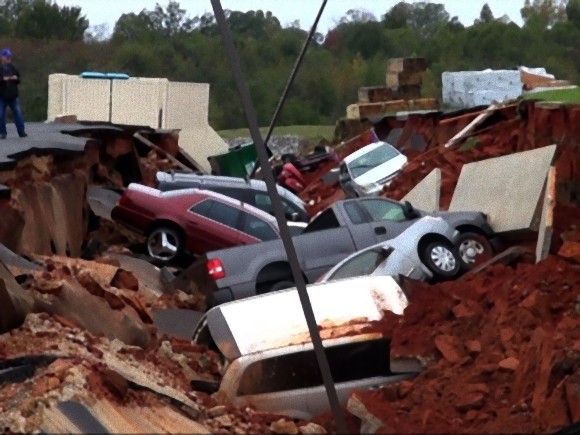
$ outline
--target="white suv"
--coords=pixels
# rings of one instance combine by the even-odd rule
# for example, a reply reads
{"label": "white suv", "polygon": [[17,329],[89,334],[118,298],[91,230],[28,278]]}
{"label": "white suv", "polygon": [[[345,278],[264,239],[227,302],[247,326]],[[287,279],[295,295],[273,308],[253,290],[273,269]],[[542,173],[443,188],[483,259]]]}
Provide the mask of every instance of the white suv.
{"label": "white suv", "polygon": [[[290,289],[223,304],[211,309],[201,320],[194,334],[194,343],[208,345],[220,353],[225,361],[225,368],[221,384],[215,386],[221,399],[238,406],[253,405],[257,410],[287,415],[291,417],[307,419],[330,410],[325,389],[296,288]],[[363,277],[307,286],[308,291],[340,402],[344,407],[353,389],[367,389],[393,383],[415,375],[407,373],[397,374],[390,369],[389,340],[380,331],[370,332],[371,323],[381,319],[387,310],[401,315],[408,302],[405,295],[392,277]]]}

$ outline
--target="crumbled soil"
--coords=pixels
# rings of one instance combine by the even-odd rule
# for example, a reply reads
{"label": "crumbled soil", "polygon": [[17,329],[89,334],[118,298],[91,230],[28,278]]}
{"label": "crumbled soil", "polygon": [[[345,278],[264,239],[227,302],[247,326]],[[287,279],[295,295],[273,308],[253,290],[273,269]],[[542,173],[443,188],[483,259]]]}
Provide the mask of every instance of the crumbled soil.
{"label": "crumbled soil", "polygon": [[[555,431],[580,418],[578,395],[580,381],[580,264],[551,255],[547,260],[536,265],[520,264],[514,269],[504,265],[497,265],[463,280],[430,285],[417,283],[413,291],[413,297],[401,320],[394,326],[391,357],[418,357],[427,363],[427,369],[412,380],[375,391],[355,393],[371,414],[379,418],[385,425],[380,432],[409,433],[480,432],[511,433]],[[385,329],[393,329],[393,320],[386,317]]]}

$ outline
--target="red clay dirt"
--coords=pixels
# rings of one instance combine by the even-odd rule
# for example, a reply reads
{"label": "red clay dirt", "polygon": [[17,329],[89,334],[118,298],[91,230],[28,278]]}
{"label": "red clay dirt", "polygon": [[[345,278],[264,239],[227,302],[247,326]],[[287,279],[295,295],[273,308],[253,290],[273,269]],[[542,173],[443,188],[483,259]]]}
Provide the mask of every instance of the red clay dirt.
{"label": "red clay dirt", "polygon": [[393,329],[392,357],[419,357],[428,363],[427,369],[412,381],[375,391],[355,393],[370,413],[384,422],[381,433],[445,433],[476,432],[511,433],[555,431],[578,419],[580,411],[577,391],[580,387],[580,264],[552,255],[546,260],[536,265],[521,263],[514,269],[504,265],[496,265],[463,280],[432,285],[414,283],[411,302],[400,321],[393,326],[393,319],[388,318],[384,328]]}
{"label": "red clay dirt", "polygon": [[[558,144],[556,159],[559,184],[559,200],[565,202],[578,199],[579,192],[572,193],[574,183],[580,183],[580,153],[578,147],[580,136],[580,106],[548,105],[531,101],[525,101],[499,109],[453,147],[447,149],[443,145],[476,118],[478,112],[442,119],[440,113],[434,113],[406,125],[400,142],[404,142],[413,129],[424,137],[427,147],[424,151],[402,149],[410,160],[400,175],[384,190],[383,195],[399,201],[417,184],[435,168],[442,169],[441,198],[441,209],[446,210],[449,205],[462,168],[464,164],[538,148],[553,144]],[[321,179],[331,167],[325,166],[309,177],[309,184],[300,196],[309,206],[308,210],[311,216],[324,209],[338,199],[344,199],[344,194],[336,183],[331,186],[324,185]],[[345,155],[373,141],[370,130],[348,141],[348,146],[342,147]],[[381,133],[384,138],[394,126],[385,121],[375,129]]]}

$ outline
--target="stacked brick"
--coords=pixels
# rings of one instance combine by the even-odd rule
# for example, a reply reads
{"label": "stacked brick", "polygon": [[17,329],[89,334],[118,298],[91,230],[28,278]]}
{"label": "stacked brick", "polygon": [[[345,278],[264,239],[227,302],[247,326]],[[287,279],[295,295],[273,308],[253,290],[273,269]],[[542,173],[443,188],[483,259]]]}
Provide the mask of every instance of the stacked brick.
{"label": "stacked brick", "polygon": [[426,62],[424,58],[395,58],[388,61],[386,76],[386,86],[364,87],[359,88],[358,95],[358,102],[347,107],[347,118],[356,119],[383,116],[389,112],[420,110],[429,110],[438,109],[438,102],[434,99],[426,99],[422,98],[423,75],[426,70]]}

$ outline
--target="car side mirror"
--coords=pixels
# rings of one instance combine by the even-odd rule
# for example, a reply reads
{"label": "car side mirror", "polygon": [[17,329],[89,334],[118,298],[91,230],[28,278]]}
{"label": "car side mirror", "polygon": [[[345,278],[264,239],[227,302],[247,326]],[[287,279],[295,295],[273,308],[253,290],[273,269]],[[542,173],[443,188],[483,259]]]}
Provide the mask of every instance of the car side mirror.
{"label": "car side mirror", "polygon": [[418,216],[418,214],[412,205],[409,201],[405,201],[403,205],[403,212],[406,218],[408,219],[412,219]]}
{"label": "car side mirror", "polygon": [[292,212],[294,213],[291,213],[290,217],[291,221],[296,222],[300,220],[299,214],[296,212]]}
{"label": "car side mirror", "polygon": [[339,182],[343,182],[342,183],[350,181],[350,177],[348,173],[340,173],[339,176]]}

